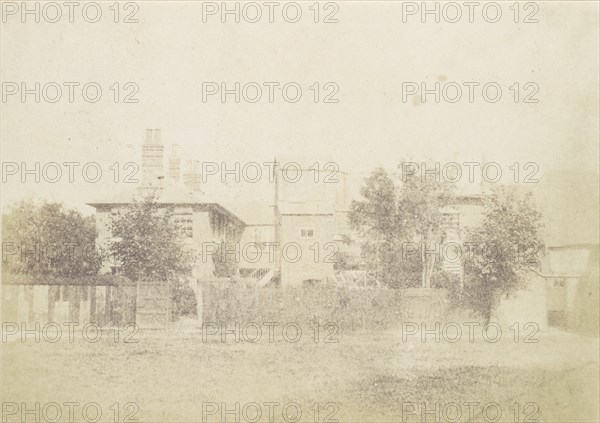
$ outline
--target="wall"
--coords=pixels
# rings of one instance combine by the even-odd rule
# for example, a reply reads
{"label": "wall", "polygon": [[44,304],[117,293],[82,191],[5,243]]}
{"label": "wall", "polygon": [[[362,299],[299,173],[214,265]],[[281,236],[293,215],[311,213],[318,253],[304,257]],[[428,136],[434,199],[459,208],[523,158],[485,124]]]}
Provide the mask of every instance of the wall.
{"label": "wall", "polygon": [[195,277],[210,277],[213,275],[214,265],[212,259],[209,255],[203,253],[204,243],[208,243],[215,242],[219,243],[220,241],[212,227],[211,222],[210,211],[195,207],[193,214],[193,247],[199,255],[199,258],[194,266],[193,273]]}
{"label": "wall", "polygon": [[549,273],[557,275],[579,276],[585,272],[590,259],[590,250],[586,248],[549,248],[546,253],[548,255]]}
{"label": "wall", "polygon": [[552,276],[547,278],[547,290],[549,297],[549,310],[552,316],[553,324],[568,329],[598,336],[599,330],[600,277],[599,262],[599,249],[597,245],[591,245],[583,247],[573,246],[555,248],[548,248],[547,253],[548,272]]}
{"label": "wall", "polygon": [[[241,250],[239,267],[242,269],[274,268],[276,265],[276,260],[269,253],[269,249],[275,251],[274,246],[270,247],[264,245],[265,242],[275,243],[275,225],[251,225],[245,227],[240,240],[240,248]],[[257,257],[255,243],[261,245],[261,253]],[[245,254],[243,252],[246,247]]]}
{"label": "wall", "polygon": [[[328,243],[334,243],[335,228],[333,216],[329,215],[282,215],[281,220],[281,237],[280,242],[282,247],[281,270],[281,285],[299,285],[305,280],[313,279],[322,280],[329,276],[333,275],[333,265],[335,246],[331,245],[327,246]],[[313,238],[301,238],[301,232],[302,228],[313,229]],[[299,246],[301,257],[295,262],[297,251],[293,244],[295,243]],[[287,246],[287,250],[283,249]]]}

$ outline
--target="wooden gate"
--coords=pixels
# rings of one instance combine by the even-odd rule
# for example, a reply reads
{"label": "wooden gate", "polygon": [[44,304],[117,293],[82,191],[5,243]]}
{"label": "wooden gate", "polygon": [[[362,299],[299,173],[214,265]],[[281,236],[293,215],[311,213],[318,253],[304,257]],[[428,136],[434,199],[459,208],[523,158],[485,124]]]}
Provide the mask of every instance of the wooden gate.
{"label": "wooden gate", "polygon": [[137,287],[136,314],[136,323],[139,328],[144,329],[162,329],[167,327],[170,321],[171,301],[170,289],[167,283],[145,282],[138,282]]}

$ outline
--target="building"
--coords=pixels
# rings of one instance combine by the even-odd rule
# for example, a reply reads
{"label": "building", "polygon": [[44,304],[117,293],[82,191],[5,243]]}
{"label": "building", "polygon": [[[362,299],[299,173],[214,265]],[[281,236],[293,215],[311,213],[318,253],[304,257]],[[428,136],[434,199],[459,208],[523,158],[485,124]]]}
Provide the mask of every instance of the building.
{"label": "building", "polygon": [[[442,209],[442,228],[444,235],[444,241],[443,245],[450,246],[453,244],[461,245],[466,238],[468,230],[480,224],[483,217],[483,211],[484,195],[480,194],[462,194],[454,197],[453,202]],[[461,250],[460,255],[454,260],[455,255],[448,246],[439,255],[441,258],[441,266],[444,271],[457,275],[462,279],[463,273],[463,261],[459,258],[464,258],[466,252]]]}
{"label": "building", "polygon": [[[193,276],[198,280],[215,279],[215,260],[235,261],[241,278],[256,282],[260,286],[279,281],[284,285],[296,285],[324,280],[333,275],[334,254],[337,250],[336,241],[345,229],[347,203],[346,198],[345,173],[336,171],[336,177],[331,179],[331,169],[295,167],[296,176],[290,176],[288,171],[274,166],[273,203],[229,202],[208,198],[201,190],[200,161],[189,161],[183,167],[176,146],[171,147],[172,154],[165,172],[165,150],[159,129],[148,129],[142,149],[142,182],[137,188],[110,198],[87,203],[96,209],[97,217],[98,244],[107,246],[114,242],[111,226],[122,210],[134,201],[153,194],[156,202],[173,208],[175,221],[185,237],[187,246],[195,251],[201,258],[194,267]],[[119,273],[119,264],[109,260],[104,263],[103,272]],[[216,248],[220,248],[219,254],[214,254]]]}
{"label": "building", "polygon": [[599,244],[573,244],[547,247],[544,264],[543,275],[546,281],[549,323],[561,327],[590,333],[597,334],[599,329],[599,283],[600,273],[599,266],[600,248]]}

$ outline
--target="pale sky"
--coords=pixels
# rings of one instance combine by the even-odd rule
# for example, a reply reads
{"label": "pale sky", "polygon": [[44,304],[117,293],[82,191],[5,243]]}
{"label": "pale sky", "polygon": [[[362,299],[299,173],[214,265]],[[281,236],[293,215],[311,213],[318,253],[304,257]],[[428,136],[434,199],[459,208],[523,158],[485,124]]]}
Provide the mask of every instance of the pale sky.
{"label": "pale sky", "polygon": [[[7,17],[0,30],[1,78],[3,82],[26,82],[30,88],[36,82],[97,82],[104,90],[100,102],[86,103],[78,92],[72,105],[64,96],[58,103],[34,102],[31,95],[24,104],[14,95],[1,104],[2,162],[98,162],[106,172],[112,163],[141,162],[141,150],[146,128],[162,128],[164,144],[179,143],[183,159],[222,162],[262,162],[276,157],[321,162],[334,161],[357,180],[379,165],[393,169],[401,158],[427,159],[441,162],[496,161],[506,169],[513,163],[536,162],[542,175],[550,169],[578,170],[599,173],[599,40],[598,3],[593,1],[539,2],[538,24],[513,23],[510,2],[501,2],[504,17],[496,24],[486,23],[476,11],[474,23],[420,22],[418,14],[403,24],[401,2],[338,2],[337,23],[313,23],[310,2],[300,2],[304,17],[296,24],[287,23],[276,10],[275,23],[221,23],[217,14],[203,24],[201,2],[185,1],[139,1],[138,24],[114,23],[106,2],[99,23],[86,23],[76,11],[74,23],[20,22],[19,15]],[[29,196],[61,201],[90,213],[84,203],[132,187],[122,183],[114,184],[108,174],[92,185],[79,178],[71,185],[65,177],[57,183],[22,183],[14,176],[2,185],[3,206]],[[472,105],[464,97],[459,103],[402,102],[402,82],[448,83],[497,82],[504,90],[498,103],[486,103],[478,92]],[[296,82],[303,88],[303,97],[297,104],[286,103],[278,91],[272,104],[264,98],[257,103],[221,103],[217,95],[202,103],[202,82],[233,83]],[[241,200],[272,199],[270,187],[244,186],[213,187]],[[515,103],[508,88],[516,82],[538,84],[538,104]],[[109,87],[116,82],[138,84],[137,104],[113,103]],[[309,86],[333,82],[339,86],[338,104],[313,103]]]}

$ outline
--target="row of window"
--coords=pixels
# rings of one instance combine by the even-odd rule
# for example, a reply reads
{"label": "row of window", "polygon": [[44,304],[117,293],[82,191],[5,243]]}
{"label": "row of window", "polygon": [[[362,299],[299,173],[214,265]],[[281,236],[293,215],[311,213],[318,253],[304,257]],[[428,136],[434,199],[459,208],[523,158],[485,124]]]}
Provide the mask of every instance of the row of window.
{"label": "row of window", "polygon": [[173,216],[173,220],[174,224],[183,237],[188,238],[193,238],[193,221],[191,212],[184,212],[180,213],[175,213]]}

